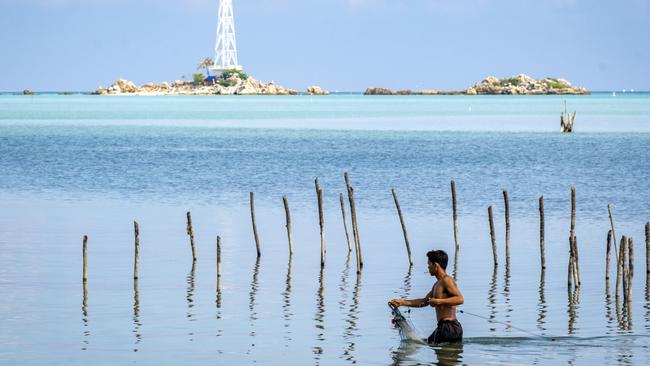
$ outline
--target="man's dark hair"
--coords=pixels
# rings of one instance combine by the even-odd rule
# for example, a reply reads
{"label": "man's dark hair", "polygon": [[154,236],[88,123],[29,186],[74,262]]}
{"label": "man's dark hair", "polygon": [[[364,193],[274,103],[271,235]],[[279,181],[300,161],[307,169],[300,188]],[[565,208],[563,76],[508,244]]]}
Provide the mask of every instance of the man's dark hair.
{"label": "man's dark hair", "polygon": [[442,250],[433,250],[426,253],[429,260],[432,263],[438,263],[445,271],[448,263],[448,255]]}

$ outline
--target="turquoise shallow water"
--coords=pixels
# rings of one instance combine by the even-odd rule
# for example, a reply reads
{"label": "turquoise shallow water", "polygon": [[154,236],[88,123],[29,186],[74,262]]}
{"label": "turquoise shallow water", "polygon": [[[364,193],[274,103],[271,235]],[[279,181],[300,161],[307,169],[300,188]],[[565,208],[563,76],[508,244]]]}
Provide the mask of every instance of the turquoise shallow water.
{"label": "turquoise shallow water", "polygon": [[[570,136],[557,133],[563,97],[365,97],[361,96],[197,98],[58,96],[0,96],[0,287],[1,293],[0,364],[76,364],[99,363],[176,364],[183,362],[230,364],[344,364],[503,364],[648,364],[650,302],[645,273],[644,225],[650,218],[650,156],[650,95],[635,93],[613,97],[607,94],[568,98],[570,108],[578,109],[578,132]],[[421,296],[432,286],[423,253],[435,246],[447,250],[452,258],[451,266],[466,299],[464,311],[515,325],[517,329],[461,313],[467,339],[462,349],[401,345],[384,302],[394,296]],[[618,233],[634,236],[636,255],[631,322],[626,322],[612,297],[607,298],[603,272],[608,202],[613,205]],[[345,190],[342,173],[350,172],[357,200],[365,267],[361,276],[355,275],[353,254],[348,260],[337,195]],[[570,186],[575,185],[578,193],[577,227],[583,284],[578,301],[569,301],[566,286]],[[326,267],[319,270],[320,241],[313,179],[318,177],[324,190],[327,254]],[[539,263],[537,198],[545,195],[548,267],[542,278]],[[401,229],[389,190],[396,188],[405,216],[416,262],[408,272]],[[454,264],[449,182],[453,178],[458,186],[461,250]],[[512,221],[511,261],[505,266],[502,189],[509,190]],[[132,279],[132,221],[136,218],[141,225],[141,276],[136,286]],[[248,203],[248,193],[254,190],[263,256],[256,263]],[[493,271],[486,209],[494,205],[501,265]],[[296,252],[289,261],[281,196],[287,195],[292,211]],[[81,278],[81,236],[90,235],[89,276],[85,300]],[[193,268],[185,228],[185,211],[192,211],[199,259]],[[431,310],[414,310],[409,316],[424,337],[434,327]],[[222,289],[217,291],[215,265],[215,235],[223,236],[224,247]]]}

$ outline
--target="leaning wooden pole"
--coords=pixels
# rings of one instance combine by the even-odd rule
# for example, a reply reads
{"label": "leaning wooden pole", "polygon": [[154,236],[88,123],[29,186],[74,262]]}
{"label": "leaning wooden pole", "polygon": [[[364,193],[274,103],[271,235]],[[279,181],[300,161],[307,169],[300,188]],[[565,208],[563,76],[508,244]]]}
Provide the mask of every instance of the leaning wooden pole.
{"label": "leaning wooden pole", "polygon": [[456,251],[459,251],[458,226],[457,202],[456,193],[456,187],[455,182],[453,179],[450,184],[451,184],[452,203],[453,215],[454,237]]}
{"label": "leaning wooden pole", "polygon": [[326,247],[324,227],[323,202],[323,192],[319,184],[318,179],[315,179],[315,187],[317,199],[319,216],[320,237],[321,245],[321,267],[325,267]]}
{"label": "leaning wooden pole", "polygon": [[289,206],[288,202],[288,198],[285,196],[283,196],[283,201],[285,212],[286,221],[286,225],[288,240],[289,250],[289,254],[292,255],[293,253],[293,247],[292,232],[291,219]]}
{"label": "leaning wooden pole", "polygon": [[350,205],[351,209],[351,218],[353,226],[353,234],[355,241],[356,250],[357,256],[357,270],[360,274],[361,269],[363,266],[363,261],[362,256],[361,245],[359,237],[359,232],[356,215],[356,208],[354,198],[354,189],[351,185],[349,188]]}
{"label": "leaning wooden pole", "polygon": [[353,237],[355,242],[355,246],[357,263],[357,273],[360,273],[361,269],[363,266],[363,262],[361,250],[361,245],[359,236],[359,232],[356,214],[356,207],[354,197],[354,189],[350,183],[348,172],[344,172],[344,177],[347,188],[350,206],[351,216],[351,220],[353,228]]}
{"label": "leaning wooden pole", "polygon": [[190,240],[193,262],[196,262],[196,254],[194,237],[193,228],[192,224],[191,213],[188,211],[186,215],[187,217],[187,235],[189,236]]}
{"label": "leaning wooden pole", "polygon": [[394,189],[391,189],[394,200],[398,213],[403,232],[406,247],[407,251],[409,266],[409,268],[413,265],[411,253],[410,243],[409,243],[407,231],[405,222],[402,213],[400,205],[398,200],[397,195]]}
{"label": "leaning wooden pole", "polygon": [[254,236],[255,241],[256,245],[257,257],[261,257],[261,253],[259,240],[256,223],[255,217],[254,200],[254,192],[250,192],[250,203],[251,217]]}
{"label": "leaning wooden pole", "polygon": [[345,210],[345,206],[343,193],[340,193],[339,197],[340,201],[341,210],[343,223],[344,230],[348,247],[348,253],[352,251],[352,248],[348,230],[346,217]]}
{"label": "leaning wooden pole", "polygon": [[541,266],[542,270],[546,270],[545,255],[545,233],[544,210],[544,198],[542,195],[539,199],[540,226],[540,248]]}
{"label": "leaning wooden pole", "polygon": [[493,258],[495,268],[498,264],[497,253],[496,238],[495,240],[494,224],[492,206],[489,206],[488,209],[489,222],[490,230],[490,235],[492,246]]}
{"label": "leaning wooden pole", "polygon": [[138,221],[134,221],[134,280],[137,280],[139,277],[139,226],[137,222]]}
{"label": "leaning wooden pole", "polygon": [[87,235],[84,235],[83,240],[82,248],[83,268],[82,275],[82,279],[84,283],[87,282],[87,245],[88,239]]}
{"label": "leaning wooden pole", "polygon": [[509,262],[510,256],[510,219],[509,198],[507,190],[503,190],[503,194],[505,211],[505,231],[506,257],[506,261]]}
{"label": "leaning wooden pole", "polygon": [[612,239],[614,246],[614,252],[616,257],[617,263],[617,269],[620,264],[620,262],[618,259],[619,255],[619,251],[618,249],[616,236],[614,226],[613,216],[612,214],[611,205],[608,204],[608,212],[610,223],[610,228],[612,232]]}

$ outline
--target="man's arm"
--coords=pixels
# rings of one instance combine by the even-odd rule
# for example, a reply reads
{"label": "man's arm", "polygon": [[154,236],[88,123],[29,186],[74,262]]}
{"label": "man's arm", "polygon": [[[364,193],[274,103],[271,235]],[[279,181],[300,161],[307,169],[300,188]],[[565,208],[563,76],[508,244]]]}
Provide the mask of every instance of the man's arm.
{"label": "man's arm", "polygon": [[394,299],[389,301],[388,304],[399,307],[399,306],[416,307],[423,307],[429,305],[429,302],[433,294],[433,289],[423,298],[417,299]]}
{"label": "man's arm", "polygon": [[447,306],[455,306],[460,305],[464,303],[464,299],[460,291],[456,285],[454,280],[450,277],[445,277],[442,281],[443,288],[450,296],[444,299],[440,298],[430,298],[428,302],[432,306],[436,306],[440,305]]}

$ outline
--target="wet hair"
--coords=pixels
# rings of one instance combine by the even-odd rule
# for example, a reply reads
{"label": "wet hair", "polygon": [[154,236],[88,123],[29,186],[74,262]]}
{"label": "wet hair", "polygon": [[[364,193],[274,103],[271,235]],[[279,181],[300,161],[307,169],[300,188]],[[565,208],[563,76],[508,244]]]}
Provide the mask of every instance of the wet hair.
{"label": "wet hair", "polygon": [[441,250],[434,250],[427,252],[427,256],[429,261],[431,261],[431,263],[437,263],[441,266],[443,270],[447,270],[446,269],[448,262],[448,256],[445,251]]}

